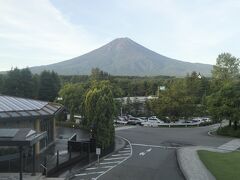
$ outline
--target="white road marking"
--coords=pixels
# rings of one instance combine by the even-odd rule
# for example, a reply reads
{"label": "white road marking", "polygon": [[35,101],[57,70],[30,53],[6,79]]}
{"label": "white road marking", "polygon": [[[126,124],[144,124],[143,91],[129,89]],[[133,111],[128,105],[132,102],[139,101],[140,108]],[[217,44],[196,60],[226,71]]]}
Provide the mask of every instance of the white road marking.
{"label": "white road marking", "polygon": [[111,162],[103,162],[99,164],[114,164],[122,162],[120,161],[113,161]]}
{"label": "white road marking", "polygon": [[158,148],[171,149],[178,149],[178,147],[162,146],[158,145],[154,145],[140,144],[132,144],[132,146],[138,146],[149,147]]}
{"label": "white road marking", "polygon": [[86,168],[85,170],[91,170],[98,169],[98,167],[94,167],[90,168]]}
{"label": "white road marking", "polygon": [[120,150],[122,151],[118,151],[118,153],[130,153],[130,151],[128,150]]}
{"label": "white road marking", "polygon": [[102,169],[106,169],[114,167],[112,166],[101,166],[97,167],[87,168],[84,170],[89,170]]}
{"label": "white road marking", "polygon": [[103,167],[99,167],[102,168],[111,168],[115,166],[101,166]]}
{"label": "white road marking", "polygon": [[148,149],[145,151],[138,154],[141,156],[143,156],[150,152],[151,152],[152,148]]}
{"label": "white road marking", "polygon": [[82,173],[80,174],[76,174],[74,175],[75,177],[80,176],[84,176],[88,174],[86,173]]}
{"label": "white road marking", "polygon": [[130,150],[130,147],[125,147],[127,148],[123,148],[126,150]]}
{"label": "white road marking", "polygon": [[145,151],[148,152],[149,152],[153,149],[151,148],[147,150]]}
{"label": "white road marking", "polygon": [[129,145],[131,150],[130,151],[130,156],[129,156],[123,160],[121,161],[119,161],[121,162],[115,165],[111,168],[110,168],[106,171],[95,178],[96,180],[100,177],[108,172],[118,165],[129,159],[132,155],[133,150],[132,152],[132,146],[130,142],[130,141],[125,138],[121,137],[123,139],[128,142]]}
{"label": "white road marking", "polygon": [[112,160],[123,159],[127,157],[118,157],[116,158],[109,158],[103,159],[107,161]]}
{"label": "white road marking", "polygon": [[127,156],[131,154],[129,153],[125,153],[127,154],[119,154],[111,155],[114,157],[123,156]]}
{"label": "white road marking", "polygon": [[144,156],[145,154],[145,152],[143,152],[139,153],[140,156]]}
{"label": "white road marking", "polygon": [[105,172],[103,171],[99,171],[101,172],[94,172],[86,173],[76,174],[74,175],[75,177],[82,176],[90,175],[95,174],[101,174]]}

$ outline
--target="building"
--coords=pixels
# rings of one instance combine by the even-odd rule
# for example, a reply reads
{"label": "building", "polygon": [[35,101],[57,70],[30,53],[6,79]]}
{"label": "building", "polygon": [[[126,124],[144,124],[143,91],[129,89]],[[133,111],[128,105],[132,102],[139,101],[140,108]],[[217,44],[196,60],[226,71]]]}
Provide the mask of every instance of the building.
{"label": "building", "polygon": [[61,114],[64,108],[59,104],[41,101],[29,99],[0,95],[0,128],[9,129],[13,129],[13,128],[17,129],[26,128],[32,129],[38,133],[46,131],[47,133],[46,137],[36,144],[36,152],[37,154],[46,149],[50,145],[54,142],[55,138],[55,125],[56,117]]}
{"label": "building", "polygon": [[123,103],[123,104],[127,104],[128,99],[130,102],[138,102],[142,104],[144,104],[147,100],[151,100],[159,98],[155,96],[136,96],[134,97],[126,97],[116,98],[116,100],[117,100]]}
{"label": "building", "polygon": [[152,100],[159,98],[155,96],[137,96],[135,97],[126,97],[116,98],[117,101],[120,102],[121,106],[121,117],[124,113],[125,115],[130,114],[136,116],[148,116],[150,115],[149,111],[146,107],[146,102]]}

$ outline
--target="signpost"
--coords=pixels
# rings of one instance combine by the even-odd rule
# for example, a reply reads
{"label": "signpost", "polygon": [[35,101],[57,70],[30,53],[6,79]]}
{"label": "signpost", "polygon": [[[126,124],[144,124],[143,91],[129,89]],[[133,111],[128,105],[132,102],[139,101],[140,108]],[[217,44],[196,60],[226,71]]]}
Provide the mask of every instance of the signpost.
{"label": "signpost", "polygon": [[98,157],[98,165],[99,163],[99,157],[101,153],[101,148],[96,148],[96,154]]}

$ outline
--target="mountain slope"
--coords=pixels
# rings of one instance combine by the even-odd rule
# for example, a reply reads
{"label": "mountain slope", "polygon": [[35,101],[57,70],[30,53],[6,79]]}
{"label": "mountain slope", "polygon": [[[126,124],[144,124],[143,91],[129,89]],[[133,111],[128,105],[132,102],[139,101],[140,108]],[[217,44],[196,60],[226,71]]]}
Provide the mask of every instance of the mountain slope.
{"label": "mountain slope", "polygon": [[35,73],[39,73],[44,70],[53,70],[58,73],[64,75],[79,75],[90,74],[92,68],[97,67],[113,75],[129,75],[144,76],[159,75],[180,76],[184,76],[188,73],[195,71],[200,72],[206,76],[209,76],[211,71],[212,67],[211,65],[197,63],[193,63],[185,62],[173,59],[163,56],[144,47],[135,42],[128,38],[120,38],[114,40],[107,44],[99,48],[81,56],[65,61],[49,65],[43,66],[32,67],[31,70]]}

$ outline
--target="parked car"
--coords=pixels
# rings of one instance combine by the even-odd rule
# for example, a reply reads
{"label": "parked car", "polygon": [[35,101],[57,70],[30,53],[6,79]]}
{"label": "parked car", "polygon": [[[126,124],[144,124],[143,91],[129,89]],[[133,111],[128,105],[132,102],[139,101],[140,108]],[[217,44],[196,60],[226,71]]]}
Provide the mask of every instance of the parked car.
{"label": "parked car", "polygon": [[127,124],[132,125],[141,125],[141,119],[139,118],[133,117],[129,117],[128,122],[127,120]]}
{"label": "parked car", "polygon": [[211,122],[211,119],[208,117],[195,117],[197,118],[193,118],[192,121],[194,123],[200,123]]}
{"label": "parked car", "polygon": [[117,120],[116,118],[114,122],[117,124],[125,125],[129,122],[126,120],[124,119],[126,118],[119,116],[118,115]]}
{"label": "parked car", "polygon": [[211,122],[212,120],[208,117],[203,117],[202,120],[204,122]]}
{"label": "parked car", "polygon": [[150,116],[146,122],[142,122],[143,127],[144,126],[153,127],[158,127],[159,125],[165,123],[163,121],[159,119],[155,116],[152,116],[151,118]]}
{"label": "parked car", "polygon": [[145,122],[149,119],[146,117],[139,117],[139,119],[143,122]]}
{"label": "parked car", "polygon": [[196,117],[198,118],[194,118],[190,121],[192,121],[192,123],[201,123],[202,122],[202,118]]}

